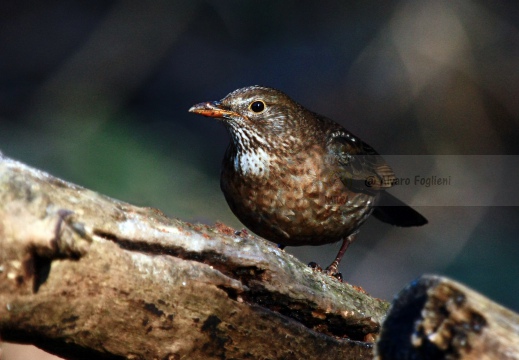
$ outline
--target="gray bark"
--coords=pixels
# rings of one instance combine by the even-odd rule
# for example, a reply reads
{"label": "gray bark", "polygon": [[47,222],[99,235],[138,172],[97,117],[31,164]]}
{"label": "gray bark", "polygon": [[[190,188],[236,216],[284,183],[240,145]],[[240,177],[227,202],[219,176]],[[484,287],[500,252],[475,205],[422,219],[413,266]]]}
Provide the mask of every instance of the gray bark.
{"label": "gray bark", "polygon": [[65,358],[196,359],[315,359],[372,359],[372,344],[389,305],[337,280],[312,270],[271,243],[250,235],[235,235],[233,230],[222,224],[212,227],[169,218],[156,209],[138,207],[112,199],[27,166],[0,154],[0,336],[4,341],[30,343]]}

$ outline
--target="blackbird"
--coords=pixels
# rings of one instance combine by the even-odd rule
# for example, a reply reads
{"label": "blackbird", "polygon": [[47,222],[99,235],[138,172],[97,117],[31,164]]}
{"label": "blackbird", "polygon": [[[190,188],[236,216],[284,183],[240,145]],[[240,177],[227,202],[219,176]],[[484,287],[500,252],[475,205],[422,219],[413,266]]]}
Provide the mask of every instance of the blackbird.
{"label": "blackbird", "polygon": [[220,184],[225,197],[232,211],[245,226],[260,236],[284,246],[320,245],[344,240],[335,260],[326,270],[329,275],[338,275],[337,270],[345,251],[354,240],[359,228],[371,214],[383,222],[404,227],[425,225],[427,221],[421,214],[385,191],[394,184],[395,176],[391,168],[373,148],[332,120],[308,110],[280,91],[272,88],[257,86],[250,86],[233,91],[220,101],[206,102],[195,105],[188,111],[221,120],[230,134],[231,140],[224,156]]}

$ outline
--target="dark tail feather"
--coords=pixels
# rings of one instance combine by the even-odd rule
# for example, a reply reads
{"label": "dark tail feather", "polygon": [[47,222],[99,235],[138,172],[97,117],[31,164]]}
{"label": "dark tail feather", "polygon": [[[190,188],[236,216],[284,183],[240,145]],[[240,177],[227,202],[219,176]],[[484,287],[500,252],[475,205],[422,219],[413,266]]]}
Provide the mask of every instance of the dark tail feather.
{"label": "dark tail feather", "polygon": [[379,220],[389,224],[402,227],[421,226],[428,223],[427,219],[415,210],[387,192],[381,191],[377,204],[372,214]]}

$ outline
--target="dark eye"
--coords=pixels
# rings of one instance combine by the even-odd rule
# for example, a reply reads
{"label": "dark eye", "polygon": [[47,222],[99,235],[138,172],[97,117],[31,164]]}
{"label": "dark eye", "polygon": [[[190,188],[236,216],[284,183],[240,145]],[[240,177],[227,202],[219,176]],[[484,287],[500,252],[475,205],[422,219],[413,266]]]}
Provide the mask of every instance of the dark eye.
{"label": "dark eye", "polygon": [[256,113],[260,113],[264,110],[266,106],[264,102],[259,100],[251,103],[249,107],[252,111]]}

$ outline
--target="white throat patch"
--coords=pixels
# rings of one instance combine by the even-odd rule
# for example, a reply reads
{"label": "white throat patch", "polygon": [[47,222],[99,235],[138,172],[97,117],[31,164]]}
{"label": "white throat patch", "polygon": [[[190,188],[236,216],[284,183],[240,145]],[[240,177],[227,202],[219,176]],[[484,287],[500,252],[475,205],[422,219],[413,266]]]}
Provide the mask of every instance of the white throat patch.
{"label": "white throat patch", "polygon": [[253,175],[260,176],[268,175],[270,162],[271,159],[267,152],[261,148],[258,148],[253,151],[246,151],[239,152],[236,156],[234,160],[234,165],[235,171],[245,175]]}

